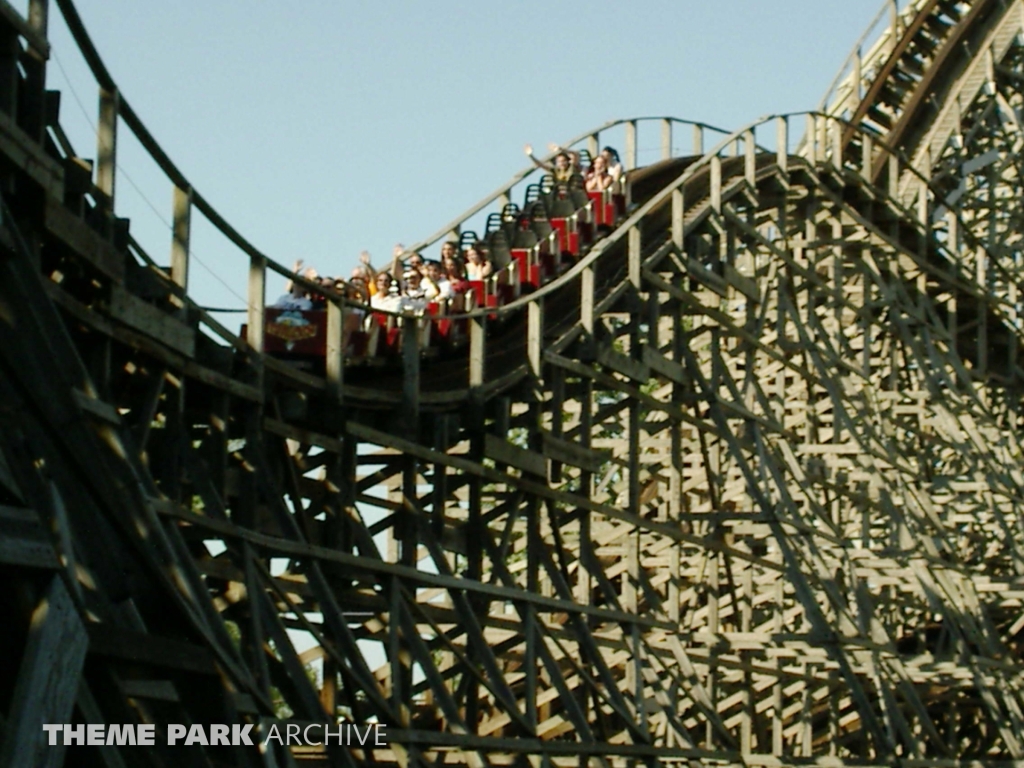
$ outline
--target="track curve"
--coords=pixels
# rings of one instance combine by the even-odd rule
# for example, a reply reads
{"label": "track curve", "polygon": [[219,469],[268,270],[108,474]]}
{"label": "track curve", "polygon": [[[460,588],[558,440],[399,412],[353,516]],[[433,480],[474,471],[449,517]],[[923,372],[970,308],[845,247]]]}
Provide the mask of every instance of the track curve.
{"label": "track curve", "polygon": [[[16,75],[27,110],[0,115],[0,149],[6,158],[0,272],[0,579],[0,605],[11,629],[0,636],[1,765],[64,759],[42,745],[40,722],[151,722],[162,737],[171,723],[248,723],[265,735],[275,722],[388,724],[389,746],[374,750],[195,747],[186,753],[194,765],[545,765],[710,764],[1005,765],[1023,758],[1022,581],[1021,307],[1016,189],[1017,42],[991,46],[995,88],[970,90],[980,54],[964,57],[962,41],[1004,40],[1020,3],[917,1],[874,51],[881,73],[857,109],[770,116],[727,135],[704,152],[702,124],[657,117],[670,150],[672,127],[698,128],[697,152],[631,172],[633,206],[625,220],[564,275],[507,305],[466,313],[471,343],[427,359],[408,353],[393,370],[328,363],[318,376],[261,353],[259,333],[237,336],[188,299],[186,257],[161,270],[117,219],[103,161],[89,178],[36,91],[46,51],[29,19],[13,29],[27,52]],[[111,114],[135,132],[181,192],[174,220],[186,242],[190,205],[223,229],[250,262],[250,328],[260,328],[267,272],[286,272],[227,225],[164,155],[122,96]],[[154,748],[68,751],[67,763],[171,765],[186,752]],[[941,140],[948,107],[929,108],[924,93],[964,94],[959,122],[927,164],[917,150]],[[57,0],[105,93],[117,90],[68,0]],[[524,172],[455,221],[456,225],[517,189]],[[811,126],[798,154],[790,154],[790,132],[800,120]],[[885,133],[872,109],[889,100],[892,120]],[[635,154],[636,118],[621,123]],[[892,91],[914,60],[923,70]]]}

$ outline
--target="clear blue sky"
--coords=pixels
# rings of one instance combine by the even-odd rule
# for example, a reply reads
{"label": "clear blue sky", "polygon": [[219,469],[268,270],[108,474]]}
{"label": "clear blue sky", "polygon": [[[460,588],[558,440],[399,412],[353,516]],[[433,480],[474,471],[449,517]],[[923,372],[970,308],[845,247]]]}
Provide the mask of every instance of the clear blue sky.
{"label": "clear blue sky", "polygon": [[[347,275],[362,248],[370,250],[378,265],[386,262],[394,242],[412,243],[430,234],[525,166],[521,145],[563,141],[613,118],[671,114],[735,129],[763,114],[814,108],[848,52],[881,5],[880,0],[666,0],[630,2],[379,2],[375,3],[211,1],[163,3],[128,0],[78,0],[79,11],[113,77],[144,122],[197,189],[263,252],[284,263],[301,256],[325,273]],[[171,189],[123,129],[119,148],[118,209],[132,219],[132,231],[159,261],[167,262]],[[49,69],[49,87],[63,90],[62,120],[81,156],[95,157],[96,88],[53,2],[49,33],[55,54]],[[193,244],[195,257],[244,296],[244,257],[197,221]],[[208,305],[240,305],[228,290],[197,264],[190,281],[195,294]],[[270,300],[280,293],[280,279],[267,286]],[[88,119],[67,86],[70,79]]]}

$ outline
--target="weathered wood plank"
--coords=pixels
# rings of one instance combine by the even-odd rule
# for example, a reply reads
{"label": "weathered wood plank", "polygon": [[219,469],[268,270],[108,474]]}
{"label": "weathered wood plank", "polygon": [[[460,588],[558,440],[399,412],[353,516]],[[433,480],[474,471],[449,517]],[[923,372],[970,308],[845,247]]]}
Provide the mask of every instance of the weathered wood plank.
{"label": "weathered wood plank", "polygon": [[23,501],[24,497],[2,450],[0,450],[0,486],[11,496],[19,500]]}
{"label": "weathered wood plank", "polygon": [[27,644],[12,699],[12,707],[3,744],[0,748],[0,765],[55,767],[63,765],[64,749],[62,742],[52,747],[48,746],[48,738],[42,727],[44,723],[66,723],[71,721],[71,715],[87,650],[87,635],[81,620],[60,576],[55,575],[33,615]]}
{"label": "weathered wood plank", "polygon": [[204,647],[104,624],[88,624],[87,629],[89,642],[88,649],[90,654],[121,659],[135,663],[209,675],[218,675],[218,669],[210,652]]}
{"label": "weathered wood plank", "polygon": [[195,331],[170,314],[140,299],[121,287],[114,285],[111,291],[110,301],[107,308],[111,317],[145,335],[157,340],[188,358],[193,358],[195,349]]}
{"label": "weathered wood plank", "polygon": [[620,353],[608,346],[602,346],[597,351],[597,359],[598,363],[640,383],[646,384],[651,376],[647,364]]}
{"label": "weathered wood plank", "polygon": [[643,351],[643,362],[651,369],[660,374],[674,383],[684,385],[688,383],[688,379],[684,368],[676,363],[666,358],[657,350],[645,344]]}
{"label": "weathered wood plank", "polygon": [[140,350],[172,369],[182,371],[186,376],[233,395],[252,402],[262,402],[263,396],[261,390],[182,357],[178,352],[167,348],[148,337],[126,328],[116,327],[107,319],[98,313],[86,307],[55,284],[46,281],[48,295],[61,308],[88,327],[112,337],[122,343]]}
{"label": "weathered wood plank", "polygon": [[318,446],[334,453],[341,453],[344,445],[342,440],[298,427],[268,417],[263,420],[264,428],[270,433],[306,444]]}
{"label": "weathered wood plank", "polygon": [[0,0],[0,15],[3,21],[15,29],[19,35],[25,38],[34,52],[44,59],[49,59],[50,47],[45,35],[37,28],[6,0]]}
{"label": "weathered wood plank", "polygon": [[180,702],[180,697],[173,683],[168,680],[128,679],[121,679],[118,684],[126,697],[141,698],[176,703]]}
{"label": "weathered wood plank", "polygon": [[73,388],[72,396],[80,408],[103,421],[115,426],[119,426],[122,422],[120,416],[115,408],[109,404],[90,396],[79,390]]}
{"label": "weathered wood plank", "polygon": [[542,432],[542,451],[548,458],[595,473],[599,472],[606,462],[612,458],[612,452],[608,450],[600,450],[589,448],[555,436],[548,432]]}
{"label": "weathered wood plank", "polygon": [[0,505],[0,563],[17,566],[50,569],[55,569],[60,567],[51,538],[34,509],[4,506]]}
{"label": "weathered wood plank", "polygon": [[513,466],[535,475],[547,476],[547,463],[543,457],[531,451],[526,450],[510,443],[506,440],[488,433],[484,437],[484,456],[499,462]]}
{"label": "weathered wood plank", "polygon": [[63,199],[63,168],[44,151],[43,147],[20,128],[9,115],[0,111],[0,154],[6,156],[9,160],[43,188],[47,195],[59,199]]}
{"label": "weathered wood plank", "polygon": [[48,231],[99,271],[116,281],[123,281],[124,277],[126,255],[115,248],[111,242],[103,237],[61,203],[59,199],[48,198],[46,202],[45,217],[45,225]]}

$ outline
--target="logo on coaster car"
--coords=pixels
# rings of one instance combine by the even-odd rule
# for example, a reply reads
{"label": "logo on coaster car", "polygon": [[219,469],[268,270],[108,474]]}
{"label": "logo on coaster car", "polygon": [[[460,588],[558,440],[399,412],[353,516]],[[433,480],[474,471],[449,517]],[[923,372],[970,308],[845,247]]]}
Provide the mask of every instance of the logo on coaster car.
{"label": "logo on coaster car", "polygon": [[317,333],[317,326],[313,324],[298,311],[281,312],[274,322],[266,324],[266,333],[285,341],[287,350],[291,350],[296,342],[315,337]]}

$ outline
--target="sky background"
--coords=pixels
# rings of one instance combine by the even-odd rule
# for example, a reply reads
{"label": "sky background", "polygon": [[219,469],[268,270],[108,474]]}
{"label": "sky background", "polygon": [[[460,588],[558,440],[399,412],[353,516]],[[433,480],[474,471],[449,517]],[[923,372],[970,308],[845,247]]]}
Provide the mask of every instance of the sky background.
{"label": "sky background", "polygon": [[[522,145],[529,140],[541,154],[549,141],[562,142],[612,119],[651,115],[683,117],[734,130],[764,114],[815,108],[853,45],[879,9],[881,0],[639,0],[635,2],[394,2],[360,3],[217,0],[162,3],[133,0],[78,0],[78,11],[122,94],[194,187],[259,250],[284,264],[300,257],[326,274],[347,276],[363,248],[385,265],[395,242],[414,243],[435,231],[525,167]],[[122,125],[118,145],[117,210],[131,219],[131,231],[159,263],[169,262],[171,187]],[[81,157],[94,158],[97,88],[56,7],[51,2],[49,88],[62,90],[61,121]],[[197,216],[193,220],[191,291],[206,306],[243,306],[247,258]],[[640,131],[640,165],[658,157],[658,130]],[[674,145],[688,153],[690,133],[677,132]],[[282,279],[269,280],[268,300],[281,293]],[[621,136],[606,139],[622,149]]]}

